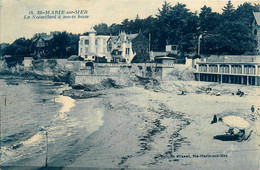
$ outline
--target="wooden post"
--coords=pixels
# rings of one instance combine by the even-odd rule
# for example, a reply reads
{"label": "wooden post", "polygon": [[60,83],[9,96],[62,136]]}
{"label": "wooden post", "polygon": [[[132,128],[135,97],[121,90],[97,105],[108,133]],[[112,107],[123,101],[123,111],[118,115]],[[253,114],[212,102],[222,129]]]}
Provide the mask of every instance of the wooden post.
{"label": "wooden post", "polygon": [[5,91],[5,107],[7,104],[7,91]]}
{"label": "wooden post", "polygon": [[172,155],[174,152],[174,143],[172,138]]}
{"label": "wooden post", "polygon": [[46,154],[45,167],[49,166],[48,165],[48,133],[46,129],[45,128],[46,132]]}
{"label": "wooden post", "polygon": [[54,94],[54,105],[55,103],[55,91],[53,92]]}

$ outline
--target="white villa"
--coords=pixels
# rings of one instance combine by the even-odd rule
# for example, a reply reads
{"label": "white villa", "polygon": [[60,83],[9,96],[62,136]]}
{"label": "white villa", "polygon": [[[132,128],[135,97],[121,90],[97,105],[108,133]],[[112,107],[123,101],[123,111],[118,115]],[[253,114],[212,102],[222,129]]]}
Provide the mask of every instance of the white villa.
{"label": "white villa", "polygon": [[88,61],[96,61],[100,58],[104,58],[109,62],[122,62],[131,63],[135,56],[141,58],[145,56],[149,56],[148,52],[149,40],[148,40],[141,34],[126,34],[125,32],[121,32],[118,36],[116,36],[96,35],[96,31],[92,28],[91,28],[87,35],[80,36],[79,41],[78,55]]}
{"label": "white villa", "polygon": [[108,60],[110,60],[109,57],[107,49],[107,41],[110,37],[111,36],[97,35],[96,36],[96,32],[92,27],[88,33],[89,33],[88,37],[87,35],[80,36],[79,43],[79,49],[78,54],[85,60],[94,61],[95,59],[95,57],[104,57]]}

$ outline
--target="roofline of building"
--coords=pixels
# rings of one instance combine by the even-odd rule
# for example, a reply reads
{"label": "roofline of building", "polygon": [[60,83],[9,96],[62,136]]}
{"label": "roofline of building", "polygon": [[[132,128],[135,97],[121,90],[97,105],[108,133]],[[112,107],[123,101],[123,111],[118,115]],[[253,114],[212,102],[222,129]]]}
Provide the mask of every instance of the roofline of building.
{"label": "roofline of building", "polygon": [[255,64],[259,64],[260,66],[260,62],[197,62],[197,64],[250,64],[254,65]]}

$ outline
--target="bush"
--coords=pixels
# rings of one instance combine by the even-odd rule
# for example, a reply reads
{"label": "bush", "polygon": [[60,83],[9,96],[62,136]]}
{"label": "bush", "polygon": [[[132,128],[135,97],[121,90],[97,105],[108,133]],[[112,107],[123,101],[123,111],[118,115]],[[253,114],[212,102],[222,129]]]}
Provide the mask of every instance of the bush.
{"label": "bush", "polygon": [[21,65],[23,61],[23,57],[18,57],[13,56],[5,58],[5,62],[7,63],[8,68],[14,67],[18,64]]}

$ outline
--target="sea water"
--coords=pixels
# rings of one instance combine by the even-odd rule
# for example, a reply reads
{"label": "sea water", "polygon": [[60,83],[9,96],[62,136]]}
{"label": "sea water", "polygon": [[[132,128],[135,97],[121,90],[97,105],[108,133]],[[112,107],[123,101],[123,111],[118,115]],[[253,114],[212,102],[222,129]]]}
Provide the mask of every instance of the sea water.
{"label": "sea water", "polygon": [[[1,130],[1,153],[0,166],[31,166],[40,167],[46,164],[46,157],[48,157],[48,166],[63,166],[70,163],[81,153],[85,151],[87,146],[87,137],[100,128],[104,124],[102,119],[104,113],[102,108],[99,104],[102,99],[99,98],[76,100],[69,97],[60,95],[63,89],[68,88],[68,85],[54,86],[52,82],[46,81],[31,81],[8,77],[0,79],[0,96]],[[18,85],[7,84],[10,82],[17,81]]]}

